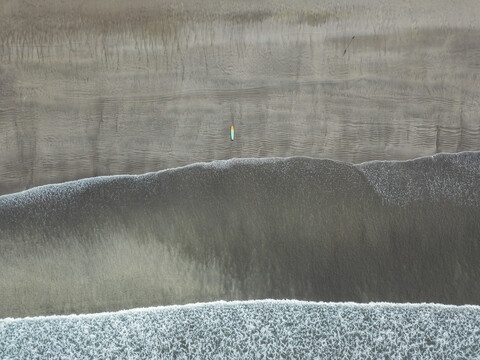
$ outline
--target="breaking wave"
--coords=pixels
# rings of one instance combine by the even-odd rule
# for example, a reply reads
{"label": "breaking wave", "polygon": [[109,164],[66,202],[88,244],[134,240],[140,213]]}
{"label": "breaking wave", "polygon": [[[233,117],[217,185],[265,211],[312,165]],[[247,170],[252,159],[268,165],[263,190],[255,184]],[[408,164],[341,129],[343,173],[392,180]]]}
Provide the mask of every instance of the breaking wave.
{"label": "breaking wave", "polygon": [[273,358],[277,359],[296,358],[334,359],[346,358],[350,359],[381,358],[397,359],[412,358],[477,358],[480,354],[480,310],[478,306],[448,306],[428,304],[389,304],[319,303],[292,301],[269,301],[221,302],[183,306],[162,307],[82,316],[65,316],[0,320],[0,357],[5,358],[17,357],[32,359],[53,357],[82,359],[101,358],[124,358],[135,359],[158,358],[220,358],[224,359],[255,358]]}

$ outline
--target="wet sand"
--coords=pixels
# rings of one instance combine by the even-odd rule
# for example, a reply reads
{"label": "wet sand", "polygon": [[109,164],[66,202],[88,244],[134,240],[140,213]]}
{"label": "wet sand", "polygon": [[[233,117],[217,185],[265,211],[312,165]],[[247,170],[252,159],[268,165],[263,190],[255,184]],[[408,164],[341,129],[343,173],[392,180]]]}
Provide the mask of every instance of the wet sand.
{"label": "wet sand", "polygon": [[[478,17],[480,6],[477,1],[457,2],[444,1],[400,2],[379,4],[375,1],[318,3],[313,1],[289,2],[208,2],[208,8],[195,3],[139,1],[132,5],[125,1],[81,2],[49,0],[38,4],[13,1],[3,1],[0,10],[0,195],[40,185],[100,175],[137,174],[203,161],[236,157],[309,156],[357,163],[369,160],[407,159],[442,152],[480,150],[480,29]],[[230,142],[229,129],[233,123],[236,129],[236,141]],[[344,57],[343,51],[354,34],[355,38]]]}

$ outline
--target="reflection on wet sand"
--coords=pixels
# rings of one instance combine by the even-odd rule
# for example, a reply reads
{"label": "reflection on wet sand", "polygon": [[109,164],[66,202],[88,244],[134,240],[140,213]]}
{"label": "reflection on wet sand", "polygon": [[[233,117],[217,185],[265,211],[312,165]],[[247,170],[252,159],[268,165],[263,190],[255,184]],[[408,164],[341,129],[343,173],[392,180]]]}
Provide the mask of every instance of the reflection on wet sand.
{"label": "reflection on wet sand", "polygon": [[[356,163],[374,159],[404,159],[442,152],[478,150],[480,142],[480,65],[478,58],[480,33],[474,19],[464,12],[468,5],[473,13],[477,3],[457,5],[452,12],[447,3],[425,12],[424,5],[378,7],[368,1],[356,6],[343,2],[317,4],[301,1],[295,6],[280,2],[276,5],[213,3],[201,9],[192,4],[137,2],[62,2],[51,0],[34,5],[6,0],[1,6],[0,45],[0,193],[9,193],[37,185],[99,175],[141,173],[203,161],[236,157],[256,157],[301,155],[347,161]],[[343,51],[354,34],[355,40],[344,57]],[[236,130],[234,142],[229,141],[232,122]]]}

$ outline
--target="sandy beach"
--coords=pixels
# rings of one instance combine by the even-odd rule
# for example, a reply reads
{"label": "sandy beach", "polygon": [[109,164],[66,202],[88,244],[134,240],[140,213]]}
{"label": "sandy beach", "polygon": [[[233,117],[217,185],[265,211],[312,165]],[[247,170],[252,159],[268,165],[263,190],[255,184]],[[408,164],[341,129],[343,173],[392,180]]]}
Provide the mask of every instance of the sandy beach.
{"label": "sandy beach", "polygon": [[[401,160],[443,152],[479,150],[480,138],[480,4],[476,1],[400,1],[396,2],[354,1],[280,1],[212,2],[138,1],[133,5],[126,1],[67,1],[49,0],[37,4],[24,1],[2,1],[0,7],[0,195],[41,185],[100,175],[137,174],[204,161],[244,157],[307,156],[359,163],[370,160]],[[231,124],[235,126],[236,138],[232,143],[229,132]],[[344,56],[344,51],[353,36],[353,40]]]}

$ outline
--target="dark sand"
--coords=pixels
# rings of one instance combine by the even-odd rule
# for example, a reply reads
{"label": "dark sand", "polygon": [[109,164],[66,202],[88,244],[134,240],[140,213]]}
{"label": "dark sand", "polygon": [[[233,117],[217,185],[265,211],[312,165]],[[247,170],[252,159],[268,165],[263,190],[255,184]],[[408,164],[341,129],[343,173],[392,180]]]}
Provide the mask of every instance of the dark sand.
{"label": "dark sand", "polygon": [[[63,1],[51,0],[33,3],[3,0],[0,6],[0,195],[43,184],[99,175],[143,173],[197,162],[236,157],[305,156],[334,159],[356,163],[376,159],[405,159],[437,153],[480,149],[480,5],[478,1],[408,1],[379,3],[375,1],[288,1],[210,2],[137,1],[132,5],[126,1]],[[230,124],[236,126],[236,141],[229,141]],[[344,57],[343,51],[354,34],[355,38]]]}

